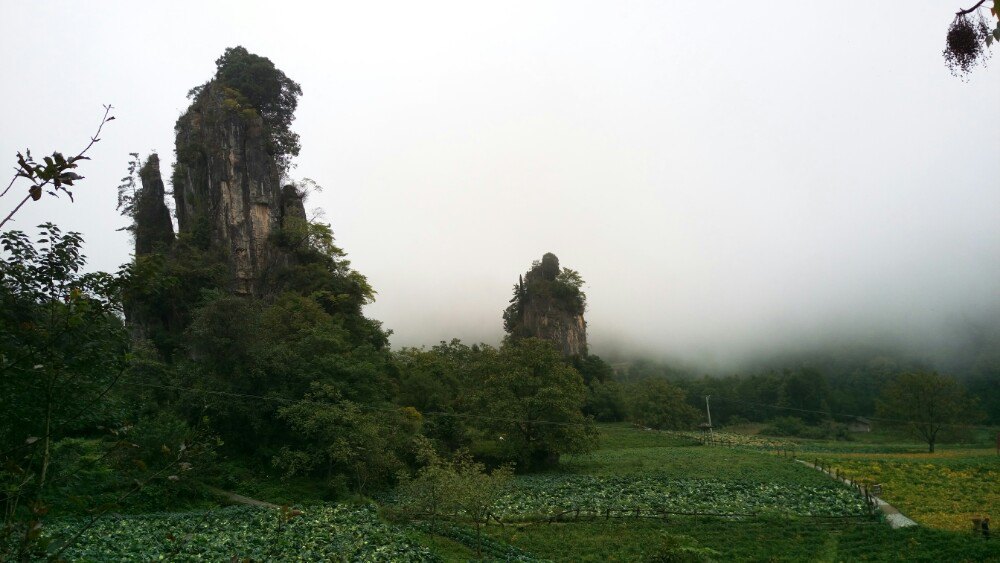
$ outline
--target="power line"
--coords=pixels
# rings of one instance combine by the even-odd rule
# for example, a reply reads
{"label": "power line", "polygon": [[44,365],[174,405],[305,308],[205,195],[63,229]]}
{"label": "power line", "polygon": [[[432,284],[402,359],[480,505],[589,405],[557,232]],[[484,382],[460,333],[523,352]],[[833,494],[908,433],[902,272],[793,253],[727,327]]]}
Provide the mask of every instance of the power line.
{"label": "power line", "polygon": [[[121,381],[121,385],[156,388],[209,395],[277,402],[288,404],[299,403],[310,403],[323,406],[336,406],[336,403],[311,399],[291,399],[283,397],[250,394],[168,385]],[[846,418],[865,418],[869,420],[902,424],[920,424],[922,421],[883,418],[806,409],[746,401],[713,395],[712,397],[723,401],[777,409]],[[536,424],[580,427],[589,426],[589,423],[566,422],[543,420],[529,420],[440,411],[419,412],[422,416],[426,415],[525,424]],[[398,412],[400,407],[383,407],[354,403],[360,409],[384,412]],[[994,427],[980,425],[952,424],[941,423],[942,426],[997,431]]]}
{"label": "power line", "polygon": [[[147,383],[126,382],[122,381],[121,385],[156,388],[236,398],[277,402],[289,404],[302,403],[314,404],[324,406],[337,406],[337,403],[307,399],[292,399],[274,396],[264,396],[245,393],[238,393],[169,385],[162,385]],[[529,420],[488,416],[464,413],[457,413],[441,411],[418,411],[422,416],[426,415],[473,419],[522,424],[541,424],[546,425],[583,427],[590,426],[588,423],[568,422],[541,420]],[[351,402],[357,407],[366,410],[385,412],[397,412],[404,406],[396,407],[379,407],[375,405],[368,405]]]}

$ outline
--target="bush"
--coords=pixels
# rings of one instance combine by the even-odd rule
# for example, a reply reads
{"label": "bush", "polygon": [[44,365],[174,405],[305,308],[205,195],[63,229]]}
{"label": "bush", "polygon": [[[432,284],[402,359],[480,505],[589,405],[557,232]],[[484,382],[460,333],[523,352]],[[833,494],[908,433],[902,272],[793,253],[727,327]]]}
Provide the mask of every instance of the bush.
{"label": "bush", "polygon": [[761,430],[761,434],[779,437],[797,437],[811,439],[832,439],[849,441],[853,439],[850,434],[847,425],[834,422],[830,420],[824,421],[818,426],[808,426],[800,419],[796,417],[777,417]]}
{"label": "bush", "polygon": [[770,423],[761,430],[761,434],[770,436],[787,437],[799,437],[805,431],[806,427],[803,421],[797,417],[778,417],[773,419]]}

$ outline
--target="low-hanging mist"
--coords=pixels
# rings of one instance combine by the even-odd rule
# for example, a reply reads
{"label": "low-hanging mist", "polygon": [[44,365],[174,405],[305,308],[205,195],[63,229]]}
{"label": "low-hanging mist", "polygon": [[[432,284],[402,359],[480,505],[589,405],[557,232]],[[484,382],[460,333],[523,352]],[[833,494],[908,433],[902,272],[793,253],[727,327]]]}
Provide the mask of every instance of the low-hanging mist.
{"label": "low-hanging mist", "polygon": [[379,294],[366,313],[393,330],[393,347],[431,345],[443,339],[498,342],[512,286],[531,259],[552,251],[587,281],[589,343],[596,354],[674,358],[724,372],[758,356],[875,342],[933,357],[960,356],[967,326],[991,322],[1000,310],[1000,196],[999,73],[990,68],[963,81],[953,79],[941,61],[942,24],[955,10],[936,2],[829,7],[798,3],[774,9],[743,3],[707,14],[705,6],[642,2],[570,10],[554,3],[344,5],[281,10],[283,33],[275,33],[273,12],[180,2],[128,8],[129,17],[158,25],[119,26],[120,5],[48,8],[12,4],[9,22],[20,22],[1,37],[8,77],[74,55],[72,64],[33,77],[32,87],[4,89],[5,129],[0,155],[30,147],[40,155],[87,139],[104,103],[113,103],[117,117],[94,148],[75,202],[50,199],[24,207],[16,222],[23,231],[47,220],[83,234],[90,268],[111,272],[129,260],[131,242],[113,205],[130,153],[159,149],[162,169],[171,170],[174,123],[188,105],[184,92],[212,73],[214,60],[228,46],[240,45],[267,56],[303,87],[293,128],[304,147],[289,172],[293,179],[312,178],[324,187],[306,205],[324,209],[339,244]]}

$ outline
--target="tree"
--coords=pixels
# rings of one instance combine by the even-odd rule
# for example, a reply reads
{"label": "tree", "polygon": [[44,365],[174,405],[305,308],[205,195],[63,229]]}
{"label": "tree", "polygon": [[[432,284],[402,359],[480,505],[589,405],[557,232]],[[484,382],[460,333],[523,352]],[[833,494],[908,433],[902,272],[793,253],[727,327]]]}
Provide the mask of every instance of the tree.
{"label": "tree", "polygon": [[935,445],[942,430],[953,425],[974,422],[979,418],[974,402],[968,399],[964,390],[955,379],[935,372],[911,372],[899,375],[884,388],[880,399],[877,403],[877,412],[879,416],[889,419],[894,423],[906,428],[911,434],[927,443],[931,453],[935,452]]}
{"label": "tree", "polygon": [[116,404],[107,397],[124,369],[128,338],[120,320],[113,277],[104,273],[80,274],[86,258],[81,253],[82,239],[78,233],[62,233],[53,223],[40,225],[40,235],[34,243],[22,232],[12,230],[0,236],[0,243],[6,255],[0,262],[0,411],[4,416],[0,429],[0,509],[3,518],[0,528],[0,560],[9,536],[20,535],[16,543],[20,558],[41,533],[41,518],[48,510],[45,500],[52,480],[53,452],[57,441],[65,436],[82,433],[112,419]]}
{"label": "tree", "polygon": [[825,416],[822,412],[829,412],[828,401],[829,392],[827,380],[820,371],[807,367],[791,371],[785,371],[782,375],[782,384],[779,405],[786,408],[794,409],[799,417],[811,424],[818,424]]}
{"label": "tree", "polygon": [[457,477],[455,482],[457,486],[456,497],[456,503],[459,508],[475,525],[477,536],[477,555],[482,557],[481,542],[481,527],[488,522],[493,515],[493,508],[504,493],[510,481],[513,471],[509,465],[494,469],[491,473],[487,473],[483,464],[476,462],[466,455],[459,455],[453,462],[454,471]]}
{"label": "tree", "polygon": [[303,474],[321,475],[330,480],[339,474],[348,476],[359,495],[369,488],[387,484],[396,473],[405,467],[404,455],[418,429],[420,416],[412,409],[395,409],[388,405],[381,408],[345,400],[335,386],[325,383],[314,383],[311,392],[302,400],[279,410],[279,416],[290,424],[299,436],[294,446],[285,446],[274,460],[274,465],[283,468],[287,475]]}
{"label": "tree", "polygon": [[501,459],[518,462],[521,470],[556,463],[562,453],[582,453],[590,450],[596,442],[596,429],[591,419],[585,418],[581,411],[586,399],[586,388],[579,373],[565,363],[551,342],[534,338],[508,340],[498,352],[488,348],[484,350],[483,378],[474,384],[476,412],[490,415],[475,419],[483,437],[482,444],[488,444]]}
{"label": "tree", "polygon": [[[226,97],[241,107],[254,108],[262,117],[268,133],[272,151],[282,171],[286,171],[292,157],[297,156],[300,150],[299,136],[290,129],[299,97],[302,93],[300,85],[289,78],[267,58],[249,52],[242,46],[226,48],[223,55],[216,61],[217,69],[214,82],[225,91]],[[189,91],[189,97],[197,99],[211,90],[210,82]]]}
{"label": "tree", "polygon": [[438,519],[443,517],[462,518],[473,521],[477,532],[477,554],[481,556],[481,526],[496,517],[493,513],[495,505],[507,489],[513,472],[511,465],[503,466],[487,472],[484,465],[473,460],[465,450],[459,450],[449,461],[437,455],[427,440],[419,436],[416,441],[420,457],[425,464],[413,477],[402,475],[398,492],[403,510],[412,518],[430,518],[432,528],[436,529]]}
{"label": "tree", "polygon": [[[992,42],[1000,41],[1000,21],[991,27],[981,9],[988,0],[979,0],[975,5],[968,9],[959,10],[948,28],[946,39],[946,47],[942,53],[947,67],[953,75],[964,78],[979,64],[985,64],[991,55]],[[993,0],[990,10],[993,17],[1000,19],[1000,0]]]}
{"label": "tree", "polygon": [[680,430],[689,429],[700,416],[700,412],[686,403],[684,391],[661,379],[647,379],[631,386],[628,403],[630,418],[637,424],[656,429],[669,429]]}

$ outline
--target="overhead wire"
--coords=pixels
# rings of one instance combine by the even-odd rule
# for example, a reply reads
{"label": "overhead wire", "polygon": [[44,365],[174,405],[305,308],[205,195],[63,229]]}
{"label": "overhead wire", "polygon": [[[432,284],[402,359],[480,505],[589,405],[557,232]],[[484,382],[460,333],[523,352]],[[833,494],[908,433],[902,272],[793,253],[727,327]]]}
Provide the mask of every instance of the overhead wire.
{"label": "overhead wire", "polygon": [[[121,381],[120,384],[142,387],[146,387],[237,398],[279,402],[288,404],[304,402],[327,406],[335,406],[333,402],[310,399],[292,399],[283,397],[258,395],[179,386],[138,382]],[[748,401],[713,395],[712,398],[727,402],[745,404],[759,407],[829,416],[833,418],[855,419],[864,418],[868,420],[898,424],[920,424],[926,421],[898,419],[831,412]],[[542,420],[533,420],[441,411],[418,411],[422,415],[449,417],[524,424],[528,423],[535,424],[566,426],[588,426],[589,423]],[[995,426],[947,423],[938,423],[942,426],[997,431]],[[389,412],[397,412],[399,407],[382,407],[355,403],[357,407],[366,410]]]}
{"label": "overhead wire", "polygon": [[[337,404],[329,401],[321,401],[313,399],[292,399],[274,396],[264,396],[245,393],[238,393],[169,385],[142,383],[124,381],[119,384],[141,387],[147,387],[237,398],[270,401],[289,404],[308,403],[325,406],[337,406]],[[460,413],[441,411],[417,411],[422,416],[426,415],[473,419],[524,424],[537,424],[563,426],[588,426],[588,423],[542,420],[531,420],[480,415],[467,413]],[[354,403],[359,409],[386,412],[398,412],[401,407],[384,407]]]}

